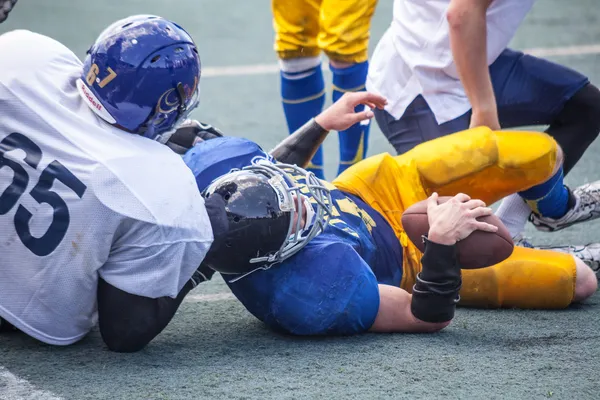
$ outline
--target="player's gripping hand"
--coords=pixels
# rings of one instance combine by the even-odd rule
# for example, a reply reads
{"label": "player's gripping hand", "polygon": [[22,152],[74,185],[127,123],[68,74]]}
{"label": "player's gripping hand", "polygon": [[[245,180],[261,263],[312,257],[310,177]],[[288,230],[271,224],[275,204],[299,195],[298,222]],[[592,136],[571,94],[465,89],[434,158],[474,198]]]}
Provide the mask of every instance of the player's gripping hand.
{"label": "player's gripping hand", "polygon": [[427,211],[429,226],[428,239],[433,242],[445,245],[453,245],[457,242],[467,237],[476,230],[480,230],[488,232],[495,232],[499,229],[495,226],[484,222],[477,221],[477,218],[492,215],[492,210],[483,201],[472,199],[467,195],[462,193],[458,194],[443,204],[438,204],[438,193],[433,193],[429,198],[427,204]]}
{"label": "player's gripping hand", "polygon": [[9,13],[17,2],[17,0],[0,0],[0,23],[4,22],[7,18]]}
{"label": "player's gripping hand", "polygon": [[189,119],[182,123],[173,135],[169,139],[166,144],[174,151],[179,154],[183,154],[197,143],[202,141],[224,136],[222,132],[216,128],[210,125],[202,123],[198,121]]}
{"label": "player's gripping hand", "polygon": [[[328,131],[331,130],[341,131],[346,129],[359,122],[373,118],[374,114],[371,110],[375,108],[383,109],[387,102],[385,98],[379,95],[368,92],[363,91],[359,92],[347,92],[338,100],[316,117],[315,120],[322,128]],[[367,107],[362,111],[355,112],[355,108],[361,104]]]}

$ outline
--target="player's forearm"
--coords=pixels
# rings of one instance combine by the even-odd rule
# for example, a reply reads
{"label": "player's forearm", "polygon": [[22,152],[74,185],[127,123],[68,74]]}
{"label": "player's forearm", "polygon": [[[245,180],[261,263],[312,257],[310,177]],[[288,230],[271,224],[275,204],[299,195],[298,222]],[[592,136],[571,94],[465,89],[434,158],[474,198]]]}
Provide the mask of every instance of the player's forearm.
{"label": "player's forearm", "polygon": [[379,286],[380,298],[380,304],[377,316],[374,323],[370,329],[371,332],[390,333],[429,333],[438,331],[446,327],[450,322],[433,323],[423,321],[414,316],[411,310],[412,295],[398,287],[380,284]]}
{"label": "player's forearm", "polygon": [[165,297],[154,299],[130,294],[112,286],[100,278],[98,290],[98,306],[100,334],[109,349],[118,352],[135,352],[142,349],[162,331],[171,320],[187,293],[195,286],[193,282],[188,282],[180,292],[176,298]]}
{"label": "player's forearm", "polygon": [[487,31],[486,12],[492,0],[452,0],[447,13],[451,49],[460,79],[473,109],[473,114],[484,113],[496,113],[496,102],[487,63]]}
{"label": "player's forearm", "polygon": [[447,246],[427,241],[422,261],[422,270],[417,276],[412,295],[399,288],[386,285],[379,285],[380,293],[380,307],[374,323],[370,330],[374,332],[433,332],[441,330],[448,325],[453,318],[461,285],[461,274],[457,259],[455,246]]}
{"label": "player's forearm", "polygon": [[286,138],[275,147],[270,153],[277,161],[289,164],[297,165],[303,168],[306,167],[328,134],[328,130],[323,129],[313,118],[304,125]]}

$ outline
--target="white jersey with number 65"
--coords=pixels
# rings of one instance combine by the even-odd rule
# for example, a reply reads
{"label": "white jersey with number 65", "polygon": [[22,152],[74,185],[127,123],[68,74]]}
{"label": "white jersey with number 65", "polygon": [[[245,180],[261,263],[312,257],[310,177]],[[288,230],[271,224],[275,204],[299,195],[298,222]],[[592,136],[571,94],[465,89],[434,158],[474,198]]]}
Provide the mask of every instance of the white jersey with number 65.
{"label": "white jersey with number 65", "polygon": [[84,102],[75,85],[82,72],[82,62],[68,49],[53,39],[27,31],[19,30],[0,35],[0,316],[28,334],[46,343],[61,345],[70,344],[82,338],[96,322],[96,296],[99,276],[113,286],[132,294],[149,297],[175,296],[200,264],[213,240],[210,223],[193,175],[179,156],[162,144],[114,128],[96,116]]}

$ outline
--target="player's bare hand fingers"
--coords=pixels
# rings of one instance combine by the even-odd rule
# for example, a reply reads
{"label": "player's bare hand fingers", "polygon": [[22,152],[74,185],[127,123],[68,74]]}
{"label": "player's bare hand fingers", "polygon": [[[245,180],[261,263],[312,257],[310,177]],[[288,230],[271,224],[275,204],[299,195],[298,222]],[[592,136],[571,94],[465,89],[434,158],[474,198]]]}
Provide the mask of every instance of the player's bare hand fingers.
{"label": "player's bare hand fingers", "polygon": [[363,104],[367,106],[372,110],[376,108],[377,108],[376,104],[371,102],[364,102]]}
{"label": "player's bare hand fingers", "polygon": [[465,208],[471,210],[472,210],[479,207],[486,207],[486,205],[483,201],[476,199],[472,199],[464,203]]}
{"label": "player's bare hand fingers", "polygon": [[496,232],[498,229],[498,227],[494,225],[483,222],[477,221],[475,221],[474,225],[473,225],[476,229],[487,232]]}
{"label": "player's bare hand fingers", "polygon": [[453,197],[453,199],[461,203],[463,203],[470,200],[471,198],[467,195],[463,193],[459,193]]}
{"label": "player's bare hand fingers", "polygon": [[350,93],[354,96],[350,99],[357,105],[361,103],[364,104],[369,103],[373,104],[374,107],[369,106],[372,108],[383,108],[387,104],[387,100],[382,96],[370,92],[363,91],[359,92]]}
{"label": "player's bare hand fingers", "polygon": [[367,111],[360,112],[358,113],[354,113],[351,117],[352,123],[350,126],[360,122],[364,120],[373,118],[374,114],[371,110],[367,110]]}
{"label": "player's bare hand fingers", "polygon": [[470,212],[470,216],[474,218],[480,218],[480,217],[492,215],[493,211],[491,208],[487,207],[478,207],[468,211]]}
{"label": "player's bare hand fingers", "polygon": [[435,192],[431,194],[431,195],[427,200],[427,209],[428,213],[432,211],[438,204],[438,194]]}

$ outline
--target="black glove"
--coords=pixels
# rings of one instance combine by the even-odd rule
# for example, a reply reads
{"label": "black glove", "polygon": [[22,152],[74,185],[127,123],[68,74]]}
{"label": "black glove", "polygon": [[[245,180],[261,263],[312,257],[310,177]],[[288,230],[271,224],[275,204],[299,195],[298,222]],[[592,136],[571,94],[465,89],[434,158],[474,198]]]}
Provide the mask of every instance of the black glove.
{"label": "black glove", "polygon": [[215,271],[206,265],[207,264],[202,263],[192,276],[190,280],[194,288],[201,283],[207,281],[211,280],[213,275],[214,275]]}
{"label": "black glove", "polygon": [[222,132],[210,125],[194,120],[186,120],[169,139],[166,144],[174,151],[179,154],[183,154],[197,143],[200,141],[208,140],[224,136]]}
{"label": "black glove", "polygon": [[7,18],[9,13],[17,2],[17,0],[0,0],[0,23],[4,22]]}

